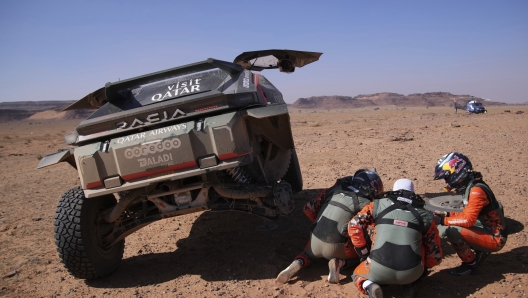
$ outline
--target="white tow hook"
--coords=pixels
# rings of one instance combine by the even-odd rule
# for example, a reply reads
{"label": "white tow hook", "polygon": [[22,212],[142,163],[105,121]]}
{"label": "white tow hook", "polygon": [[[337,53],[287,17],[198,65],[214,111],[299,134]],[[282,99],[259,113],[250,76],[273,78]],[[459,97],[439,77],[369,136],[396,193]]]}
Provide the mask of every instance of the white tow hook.
{"label": "white tow hook", "polygon": [[171,212],[175,211],[179,209],[178,206],[173,205],[169,204],[161,199],[157,198],[149,198],[148,200],[154,203],[159,210],[163,213]]}
{"label": "white tow hook", "polygon": [[191,203],[192,199],[190,192],[186,191],[188,192],[184,192],[177,194],[173,195],[173,198],[175,205],[170,204],[163,200],[157,197],[158,198],[149,198],[147,199],[154,203],[159,210],[163,213],[172,212],[186,207],[190,207],[189,204]]}

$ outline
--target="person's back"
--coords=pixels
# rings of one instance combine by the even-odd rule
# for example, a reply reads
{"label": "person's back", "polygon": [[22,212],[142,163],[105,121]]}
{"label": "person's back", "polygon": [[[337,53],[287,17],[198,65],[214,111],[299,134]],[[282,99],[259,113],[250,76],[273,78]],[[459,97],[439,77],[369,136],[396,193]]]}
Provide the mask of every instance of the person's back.
{"label": "person's back", "polygon": [[[383,198],[374,201],[372,211],[377,235],[370,253],[372,275],[376,276],[375,280],[383,284],[407,284],[411,283],[420,277],[423,272],[421,245],[422,237],[430,228],[433,217],[432,212],[425,210],[418,197],[413,198],[414,192],[400,191],[386,193]],[[383,269],[388,267],[390,270]]]}
{"label": "person's back", "polygon": [[[353,280],[360,291],[372,297],[382,297],[382,291],[378,284],[395,284],[410,285],[422,276],[425,268],[430,268],[440,263],[442,255],[438,231],[433,220],[433,214],[423,208],[425,203],[420,197],[414,193],[414,187],[411,181],[407,179],[401,179],[396,182],[394,187],[395,191],[385,193],[361,210],[350,222],[348,231],[358,255],[364,260],[354,271]],[[371,236],[372,246],[368,248],[364,233],[369,227],[374,228],[375,238]],[[414,291],[413,287],[409,288],[409,292]]]}
{"label": "person's back", "polygon": [[359,259],[348,236],[348,222],[358,211],[371,202],[374,197],[383,192],[383,185],[377,173],[363,169],[357,171],[353,176],[349,176],[338,179],[334,186],[321,192],[319,196],[309,202],[304,206],[303,211],[313,223],[309,242],[303,252],[295,257],[294,261],[284,270],[280,272],[276,279],[277,283],[285,283],[302,268],[306,267],[318,259],[329,259],[329,271],[328,282],[333,283],[339,283],[339,270],[347,265],[356,265]]}
{"label": "person's back", "polygon": [[[345,244],[348,240],[348,223],[356,213],[372,201],[367,198],[361,196],[347,188],[347,185],[339,185],[330,189],[327,195],[331,197],[324,202],[315,221],[316,223],[312,231],[313,236],[326,243],[338,243]],[[335,257],[345,259],[351,257],[346,255],[338,256],[330,252],[320,251],[314,253],[316,257],[323,257],[329,259]]]}

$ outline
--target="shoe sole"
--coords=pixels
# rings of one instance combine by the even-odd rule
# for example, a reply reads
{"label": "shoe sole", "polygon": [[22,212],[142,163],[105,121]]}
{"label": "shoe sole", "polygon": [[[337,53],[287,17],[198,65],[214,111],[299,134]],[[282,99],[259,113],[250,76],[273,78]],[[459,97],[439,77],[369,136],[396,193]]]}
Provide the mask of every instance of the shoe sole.
{"label": "shoe sole", "polygon": [[369,293],[368,291],[369,297],[370,298],[383,298],[383,294],[382,290],[380,286],[376,284],[373,284],[371,287]]}
{"label": "shoe sole", "polygon": [[301,269],[302,265],[298,262],[294,262],[284,270],[280,272],[276,279],[276,282],[279,283],[283,284],[287,282],[291,277]]}
{"label": "shoe sole", "polygon": [[328,282],[334,284],[340,283],[339,282],[339,272],[338,261],[335,259],[331,259],[328,264],[329,268]]}
{"label": "shoe sole", "polygon": [[472,275],[475,269],[468,269],[468,270],[461,272],[454,272],[452,271],[448,272],[452,275],[459,276]]}

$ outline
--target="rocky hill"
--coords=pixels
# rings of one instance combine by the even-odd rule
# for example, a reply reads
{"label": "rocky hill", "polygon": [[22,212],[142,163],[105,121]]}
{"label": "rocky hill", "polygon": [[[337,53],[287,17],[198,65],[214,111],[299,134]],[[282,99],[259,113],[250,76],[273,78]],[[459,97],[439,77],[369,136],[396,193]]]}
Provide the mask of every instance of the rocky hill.
{"label": "rocky hill", "polygon": [[[451,106],[453,103],[453,98],[457,98],[457,103],[463,105],[472,99],[482,102],[486,105],[507,105],[504,103],[490,101],[468,95],[456,95],[446,92],[417,93],[406,95],[394,93],[385,92],[365,95],[359,95],[354,97],[346,96],[323,96],[304,98],[300,98],[290,106],[293,108],[308,109],[343,109],[358,108],[376,106],[385,106],[390,105],[400,107],[425,106],[423,107],[444,106]],[[17,102],[0,102],[0,122],[28,119],[55,119],[59,120],[70,119],[84,119],[90,115],[95,110],[77,110],[61,112],[61,110],[75,102],[73,101],[21,101]]]}
{"label": "rocky hill", "polygon": [[0,110],[7,110],[5,109],[14,110],[36,111],[53,110],[61,110],[66,107],[74,103],[76,101],[17,101],[13,102],[0,102]]}
{"label": "rocky hill", "polygon": [[471,100],[476,100],[485,104],[483,105],[505,105],[505,103],[495,102],[490,101],[477,97],[473,97],[470,95],[455,95],[448,92],[440,92],[418,93],[410,94],[406,96],[401,94],[385,92],[365,95],[359,95],[354,97],[346,96],[322,96],[306,98],[300,98],[290,106],[294,108],[325,109],[360,108],[364,107],[394,105],[392,106],[405,107],[420,106],[424,107],[443,106],[449,106],[453,105],[453,99],[456,99],[458,104],[464,105]]}
{"label": "rocky hill", "polygon": [[95,110],[78,110],[61,112],[61,110],[75,102],[73,101],[21,101],[17,102],[0,102],[0,122],[4,122],[27,119],[83,119],[89,116]]}

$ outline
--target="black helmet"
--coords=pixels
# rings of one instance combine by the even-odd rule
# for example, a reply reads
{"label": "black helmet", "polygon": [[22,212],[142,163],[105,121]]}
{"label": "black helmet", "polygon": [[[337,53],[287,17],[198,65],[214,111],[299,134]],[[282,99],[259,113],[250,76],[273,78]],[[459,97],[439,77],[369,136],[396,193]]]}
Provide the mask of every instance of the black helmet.
{"label": "black helmet", "polygon": [[376,172],[368,170],[362,169],[355,172],[353,177],[351,186],[357,189],[359,194],[371,200],[373,200],[377,196],[383,192],[383,184],[380,177]]}
{"label": "black helmet", "polygon": [[466,185],[469,181],[471,176],[471,172],[473,171],[471,162],[466,156],[460,153],[456,152],[452,152],[445,155],[439,159],[435,168],[434,180],[444,179],[447,185],[444,190],[449,191],[452,189],[460,188]]}

